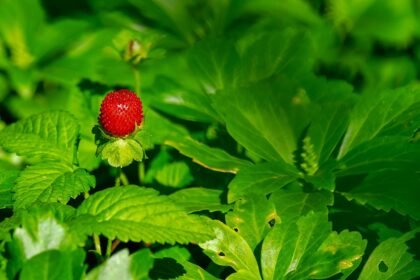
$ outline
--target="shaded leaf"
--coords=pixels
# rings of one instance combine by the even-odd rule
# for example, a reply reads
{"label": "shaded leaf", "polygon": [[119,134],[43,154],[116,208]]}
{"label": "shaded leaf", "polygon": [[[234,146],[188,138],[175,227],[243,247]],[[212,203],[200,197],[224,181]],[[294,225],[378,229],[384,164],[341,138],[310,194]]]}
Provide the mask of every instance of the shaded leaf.
{"label": "shaded leaf", "polygon": [[277,190],[296,180],[299,176],[299,172],[294,166],[279,162],[277,163],[263,163],[254,165],[249,167],[243,168],[231,182],[228,187],[229,188],[228,197],[228,202],[232,202],[244,196],[254,194],[268,194]]}
{"label": "shaded leaf", "polygon": [[420,219],[420,205],[418,199],[420,195],[420,177],[417,172],[403,171],[399,170],[397,171],[388,171],[373,173],[369,175],[362,183],[350,191],[342,194],[349,200],[355,200],[359,203],[363,204],[367,204],[381,210],[388,211],[392,209],[403,215],[408,215],[419,221]]}
{"label": "shaded leaf", "polygon": [[405,234],[399,238],[391,238],[379,244],[373,251],[365,265],[359,277],[360,280],[375,280],[398,279],[414,279],[420,276],[420,261],[413,259],[413,255],[407,252],[408,247],[405,243],[413,238],[419,231],[418,229]]}

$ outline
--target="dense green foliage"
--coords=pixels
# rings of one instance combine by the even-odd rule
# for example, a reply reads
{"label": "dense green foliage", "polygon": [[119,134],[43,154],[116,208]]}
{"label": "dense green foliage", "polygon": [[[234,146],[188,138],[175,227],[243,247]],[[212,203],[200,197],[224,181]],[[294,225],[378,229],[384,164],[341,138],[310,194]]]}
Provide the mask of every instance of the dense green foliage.
{"label": "dense green foliage", "polygon": [[[126,0],[104,1],[0,0],[0,279],[321,279],[420,279],[420,91],[420,3],[414,0],[207,0]],[[141,130],[121,154],[117,140],[112,147],[96,142],[94,133],[101,101],[107,92],[125,87],[136,92],[143,101],[145,119]],[[120,163],[131,164],[121,169],[110,166],[107,161]],[[97,155],[97,143],[103,150],[102,158]]]}

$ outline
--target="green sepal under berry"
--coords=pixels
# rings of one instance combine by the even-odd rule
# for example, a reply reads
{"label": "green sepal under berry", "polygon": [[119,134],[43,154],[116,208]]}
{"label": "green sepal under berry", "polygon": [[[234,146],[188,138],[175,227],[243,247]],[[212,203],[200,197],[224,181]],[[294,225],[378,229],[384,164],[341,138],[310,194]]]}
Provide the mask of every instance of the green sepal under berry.
{"label": "green sepal under berry", "polygon": [[130,165],[133,161],[137,161],[141,162],[145,155],[145,153],[141,143],[136,139],[136,132],[127,137],[123,138],[113,137],[105,133],[102,128],[98,124],[91,130],[95,135],[95,142],[97,146],[96,155],[107,161],[111,166],[116,167],[124,167]]}

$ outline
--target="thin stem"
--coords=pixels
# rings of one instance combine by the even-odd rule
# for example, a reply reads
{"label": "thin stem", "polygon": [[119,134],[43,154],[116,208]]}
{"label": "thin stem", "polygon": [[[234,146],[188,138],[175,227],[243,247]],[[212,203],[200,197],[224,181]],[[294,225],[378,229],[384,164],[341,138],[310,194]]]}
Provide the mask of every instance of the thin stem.
{"label": "thin stem", "polygon": [[130,184],[129,183],[128,179],[123,171],[121,170],[120,176],[120,180],[123,186],[126,185]]}
{"label": "thin stem", "polygon": [[106,258],[109,258],[111,255],[112,251],[112,247],[113,241],[110,239],[108,239],[107,242],[106,254]]}
{"label": "thin stem", "polygon": [[135,67],[133,67],[134,76],[135,82],[135,92],[138,94],[140,94],[141,88],[140,84],[141,86],[140,71]]}
{"label": "thin stem", "polygon": [[145,177],[145,167],[143,162],[140,162],[138,167],[138,171],[139,181],[140,185],[143,185]]}
{"label": "thin stem", "polygon": [[102,256],[102,250],[100,242],[100,239],[98,235],[96,234],[94,234],[93,237],[95,248],[96,252],[101,256]]}
{"label": "thin stem", "polygon": [[120,243],[122,241],[118,240],[114,240],[112,243],[111,250],[110,248],[111,253],[115,250]]}

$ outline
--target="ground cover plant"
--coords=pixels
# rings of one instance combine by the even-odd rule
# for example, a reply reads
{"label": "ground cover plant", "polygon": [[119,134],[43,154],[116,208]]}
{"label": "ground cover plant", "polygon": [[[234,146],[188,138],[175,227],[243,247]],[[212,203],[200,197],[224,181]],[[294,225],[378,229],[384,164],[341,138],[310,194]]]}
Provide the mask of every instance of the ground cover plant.
{"label": "ground cover plant", "polygon": [[132,0],[102,1],[0,0],[0,279],[367,279],[420,279],[420,84],[420,4],[413,0],[281,0],[202,0]]}

